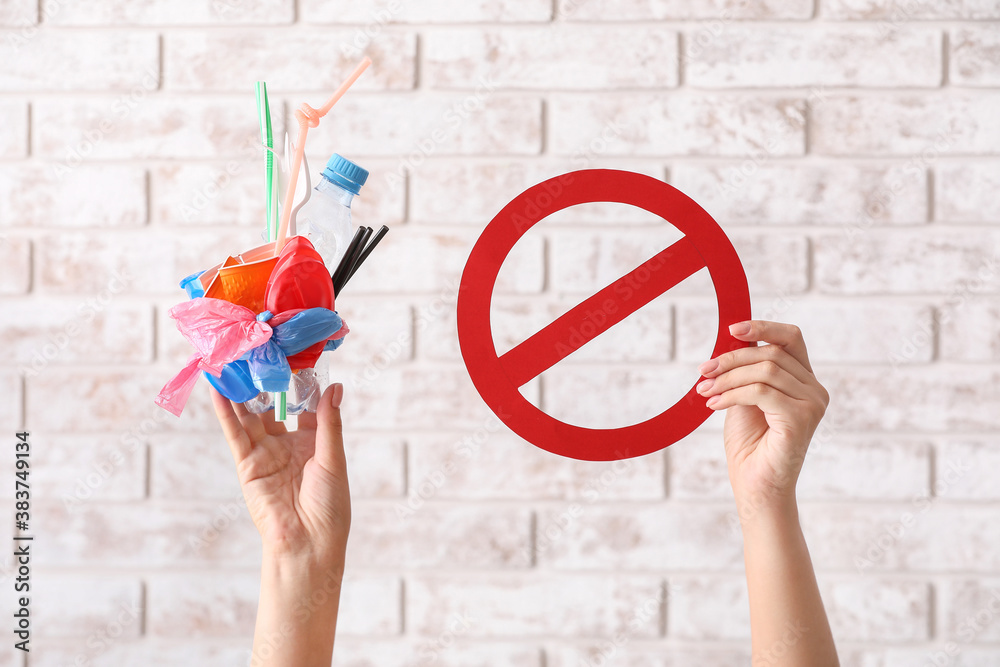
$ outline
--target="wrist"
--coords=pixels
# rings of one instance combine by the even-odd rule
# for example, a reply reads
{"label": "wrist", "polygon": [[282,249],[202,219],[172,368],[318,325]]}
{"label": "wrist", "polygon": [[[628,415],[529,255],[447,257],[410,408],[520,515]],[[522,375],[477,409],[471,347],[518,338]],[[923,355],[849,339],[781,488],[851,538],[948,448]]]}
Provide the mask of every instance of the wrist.
{"label": "wrist", "polygon": [[262,551],[264,559],[275,565],[279,565],[288,570],[304,571],[305,570],[340,566],[342,572],[345,559],[347,543],[346,535],[342,538],[328,534],[320,536],[311,535],[305,531],[289,534],[278,531],[269,532],[265,538],[262,530]]}
{"label": "wrist", "polygon": [[798,510],[794,487],[789,490],[770,489],[766,490],[757,489],[752,491],[742,490],[734,486],[734,494],[738,513],[741,525],[745,527],[749,524],[763,522],[769,524],[775,524],[798,523]]}
{"label": "wrist", "polygon": [[339,589],[345,570],[345,560],[343,552],[290,552],[278,549],[264,548],[262,558],[262,568],[264,576],[275,578],[295,584],[314,585],[318,582],[330,583]]}

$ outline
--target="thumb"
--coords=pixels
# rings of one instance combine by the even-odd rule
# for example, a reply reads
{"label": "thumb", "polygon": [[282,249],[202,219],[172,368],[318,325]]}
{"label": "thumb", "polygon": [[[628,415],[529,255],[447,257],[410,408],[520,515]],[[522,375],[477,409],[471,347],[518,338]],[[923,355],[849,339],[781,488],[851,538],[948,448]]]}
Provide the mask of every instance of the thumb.
{"label": "thumb", "polygon": [[342,401],[344,388],[340,382],[329,386],[320,398],[317,410],[317,421],[316,444],[314,456],[316,462],[326,470],[337,475],[346,475],[346,459],[344,450],[343,433],[340,405]]}

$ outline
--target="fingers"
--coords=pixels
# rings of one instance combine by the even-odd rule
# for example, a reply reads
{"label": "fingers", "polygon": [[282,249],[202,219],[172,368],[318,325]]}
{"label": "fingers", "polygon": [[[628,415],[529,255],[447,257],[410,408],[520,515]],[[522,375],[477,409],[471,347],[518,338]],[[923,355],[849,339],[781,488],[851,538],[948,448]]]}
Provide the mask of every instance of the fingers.
{"label": "fingers", "polygon": [[316,431],[317,425],[316,412],[304,411],[298,415],[297,428],[298,431],[307,430]]}
{"label": "fingers", "polygon": [[750,406],[756,406],[766,413],[775,414],[793,414],[798,401],[775,388],[763,383],[755,383],[737,387],[720,394],[713,396],[707,401],[706,405],[713,410],[724,410],[737,405]]}
{"label": "fingers", "polygon": [[808,358],[805,344],[800,330],[796,325],[759,320],[744,321],[730,325],[730,333],[739,340],[751,342],[760,341],[781,346],[807,370],[812,371]]}
{"label": "fingers", "polygon": [[809,396],[810,388],[801,382],[780,366],[772,361],[766,360],[755,364],[737,367],[714,378],[707,379],[698,384],[697,391],[702,395],[708,397],[715,396],[740,387],[756,384],[766,385],[790,397],[803,399]]}
{"label": "fingers", "polygon": [[803,383],[807,384],[816,382],[815,376],[811,373],[794,357],[779,345],[771,344],[758,347],[741,348],[721,355],[701,365],[698,370],[704,377],[709,378],[717,377],[735,368],[765,362],[773,363]]}
{"label": "fingers", "polygon": [[249,412],[242,403],[234,403],[230,401],[232,408],[250,440],[252,444],[259,441],[268,435],[267,431],[260,415]]}
{"label": "fingers", "polygon": [[317,463],[330,472],[339,475],[346,475],[346,460],[343,441],[343,431],[340,407],[343,397],[343,385],[337,382],[326,389],[319,401],[316,416],[316,445],[314,457]]}
{"label": "fingers", "polygon": [[287,426],[282,422],[275,420],[275,412],[273,409],[262,413],[259,417],[266,433],[275,436],[287,433]]}
{"label": "fingers", "polygon": [[225,398],[213,387],[209,385],[212,400],[215,412],[236,463],[238,465],[249,455],[252,449],[252,443],[242,424],[234,411],[232,402]]}
{"label": "fingers", "polygon": [[698,370],[707,378],[697,386],[698,393],[710,398],[705,405],[717,411],[736,405],[754,405],[766,411],[777,412],[792,409],[798,414],[821,417],[829,402],[829,395],[812,372],[800,330],[794,325],[755,320],[735,324],[730,328],[736,338],[749,341],[765,341],[766,345],[738,349],[724,354],[701,365]]}

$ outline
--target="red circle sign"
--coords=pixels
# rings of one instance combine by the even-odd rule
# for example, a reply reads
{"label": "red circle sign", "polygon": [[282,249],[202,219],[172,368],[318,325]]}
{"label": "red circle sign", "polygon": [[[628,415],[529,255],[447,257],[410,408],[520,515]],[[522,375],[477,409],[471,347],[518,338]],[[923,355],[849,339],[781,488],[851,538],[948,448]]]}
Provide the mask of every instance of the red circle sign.
{"label": "red circle sign", "polygon": [[[749,290],[743,267],[731,242],[713,218],[693,200],[666,183],[646,175],[618,170],[593,169],[567,173],[529,188],[504,207],[487,226],[473,248],[463,273],[457,305],[457,322],[461,352],[476,389],[497,417],[522,438],[552,453],[580,460],[614,460],[641,456],[667,447],[695,430],[712,412],[693,386],[681,400],[657,416],[640,423],[614,429],[594,429],[567,424],[550,416],[527,401],[519,392],[520,387],[580,347],[700,269],[707,266],[719,303],[719,327],[713,356],[748,345],[730,336],[727,325],[750,318]],[[665,218],[686,236],[575,307],[503,355],[498,356],[492,336],[490,309],[493,290],[502,264],[516,242],[537,222],[563,208],[590,202],[613,202],[633,205]]]}

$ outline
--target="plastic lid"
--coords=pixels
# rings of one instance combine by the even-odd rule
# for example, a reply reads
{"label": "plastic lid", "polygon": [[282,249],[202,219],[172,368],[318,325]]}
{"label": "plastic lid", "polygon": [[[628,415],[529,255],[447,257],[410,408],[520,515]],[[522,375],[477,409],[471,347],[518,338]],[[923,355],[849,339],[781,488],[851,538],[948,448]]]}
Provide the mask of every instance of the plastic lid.
{"label": "plastic lid", "polygon": [[322,174],[327,179],[355,195],[359,194],[360,189],[366,182],[369,172],[363,168],[338,154],[334,154],[329,160]]}

